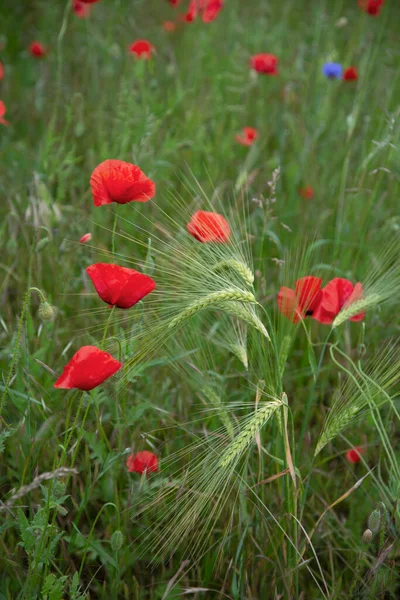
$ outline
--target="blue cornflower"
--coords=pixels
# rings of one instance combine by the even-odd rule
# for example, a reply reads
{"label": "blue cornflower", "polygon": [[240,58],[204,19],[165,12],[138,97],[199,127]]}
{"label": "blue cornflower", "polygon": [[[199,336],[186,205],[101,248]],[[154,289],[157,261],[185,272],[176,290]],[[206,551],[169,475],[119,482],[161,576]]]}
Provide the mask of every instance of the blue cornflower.
{"label": "blue cornflower", "polygon": [[334,79],[341,79],[343,69],[341,64],[339,63],[338,63],[329,62],[324,64],[323,69],[323,73],[326,77]]}

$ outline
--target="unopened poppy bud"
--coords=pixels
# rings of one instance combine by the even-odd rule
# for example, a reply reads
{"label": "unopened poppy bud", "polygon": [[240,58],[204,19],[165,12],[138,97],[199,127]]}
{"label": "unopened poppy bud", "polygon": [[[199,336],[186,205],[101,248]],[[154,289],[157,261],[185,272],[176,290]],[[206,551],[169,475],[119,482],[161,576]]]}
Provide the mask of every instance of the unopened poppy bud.
{"label": "unopened poppy bud", "polygon": [[39,318],[43,321],[52,321],[55,315],[55,312],[52,306],[47,302],[42,302],[39,307],[38,312],[38,314]]}
{"label": "unopened poppy bud", "polygon": [[376,532],[379,530],[381,522],[381,515],[380,510],[376,509],[370,514],[368,521],[368,526],[371,531]]}
{"label": "unopened poppy bud", "polygon": [[44,248],[48,247],[47,246],[50,242],[51,241],[49,237],[46,236],[39,241],[36,246],[36,252],[41,252]]}
{"label": "unopened poppy bud", "polygon": [[111,538],[111,545],[112,549],[115,553],[119,551],[122,546],[124,541],[124,537],[123,533],[119,530],[116,530],[113,534]]}
{"label": "unopened poppy bud", "polygon": [[370,529],[366,529],[363,534],[362,539],[363,542],[365,543],[369,543],[372,541],[373,537],[373,533]]}

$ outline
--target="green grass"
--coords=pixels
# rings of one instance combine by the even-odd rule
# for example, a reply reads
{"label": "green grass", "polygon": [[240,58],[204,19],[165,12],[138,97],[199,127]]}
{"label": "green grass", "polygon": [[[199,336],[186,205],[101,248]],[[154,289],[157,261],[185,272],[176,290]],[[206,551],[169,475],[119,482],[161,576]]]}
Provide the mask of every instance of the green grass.
{"label": "green grass", "polygon": [[[75,18],[68,2],[3,3],[0,14],[0,60],[6,69],[0,88],[10,127],[0,126],[1,268],[0,353],[4,405],[1,419],[0,599],[147,599],[200,598],[320,600],[397,598],[399,594],[399,332],[399,132],[400,96],[398,28],[400,7],[395,0],[387,0],[377,19],[362,13],[355,0],[228,1],[215,22],[180,25],[174,33],[166,33],[160,25],[177,14],[165,0],[103,0],[93,5],[90,19]],[[367,294],[365,322],[339,322],[334,329],[309,319],[295,326],[276,311],[278,289],[307,274],[363,282]],[[107,157],[134,162],[157,183],[157,194],[150,203],[94,208],[89,185],[91,171]],[[157,281],[156,291],[132,309],[110,311],[96,294],[84,271],[90,263],[111,261],[143,271]],[[88,394],[53,389],[54,380],[80,345],[101,345],[104,336],[106,349],[125,363],[123,372]],[[216,248],[196,243],[184,229],[194,210],[211,208],[226,215],[233,232],[233,244]],[[147,478],[126,471],[128,454],[145,449],[157,453],[161,471]],[[247,68],[250,54],[272,52],[279,57],[278,77],[256,76]],[[327,60],[358,67],[358,82],[329,81],[321,73]],[[137,38],[149,38],[158,52],[149,63],[135,60],[126,49]],[[238,145],[234,136],[245,126],[257,127],[260,136],[251,149]],[[39,320],[40,295],[29,288],[38,288],[57,313],[52,323]],[[36,38],[50,49],[44,60],[33,60],[26,48]],[[353,446],[363,447],[362,460],[353,466],[344,455]],[[299,188],[313,186],[313,199],[301,198]],[[89,246],[77,243],[86,231],[94,236]]]}

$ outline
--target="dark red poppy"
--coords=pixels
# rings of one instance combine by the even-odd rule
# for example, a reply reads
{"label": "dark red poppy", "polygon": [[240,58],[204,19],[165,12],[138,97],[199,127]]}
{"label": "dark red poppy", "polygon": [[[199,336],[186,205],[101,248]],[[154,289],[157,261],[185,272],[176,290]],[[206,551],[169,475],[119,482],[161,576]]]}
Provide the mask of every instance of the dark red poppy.
{"label": "dark red poppy", "polygon": [[31,43],[29,47],[29,51],[32,56],[36,58],[43,58],[47,53],[48,52],[46,48],[42,43],[38,41],[35,41]]}
{"label": "dark red poppy", "polygon": [[189,4],[187,12],[184,16],[184,18],[187,22],[191,22],[195,20],[198,15],[200,8],[200,1],[203,5],[204,4],[204,0],[192,0]]}
{"label": "dark red poppy", "polygon": [[278,296],[278,307],[280,312],[294,323],[296,323],[308,316],[313,316],[314,312],[318,306],[322,295],[321,288],[322,279],[311,276],[306,276],[296,281],[294,290],[287,287],[281,287]]}
{"label": "dark red poppy", "polygon": [[358,73],[356,68],[354,67],[349,67],[344,71],[343,76],[343,80],[348,81],[357,80],[358,78]]}
{"label": "dark red poppy", "polygon": [[165,21],[162,26],[163,26],[164,30],[170,33],[174,32],[176,30],[176,26],[175,22],[171,21]]}
{"label": "dark red poppy", "polygon": [[249,62],[250,68],[254,70],[258,73],[272,75],[277,75],[278,73],[277,67],[278,63],[278,59],[275,55],[271,54],[258,54],[251,57]]}
{"label": "dark red poppy", "polygon": [[312,199],[314,195],[314,191],[312,187],[311,186],[307,186],[305,187],[300,189],[299,192],[300,196],[306,199]]}
{"label": "dark red poppy", "polygon": [[89,4],[98,2],[100,0],[80,0],[84,3]]}
{"label": "dark red poppy", "polygon": [[[331,324],[339,313],[345,308],[349,307],[353,303],[363,298],[363,289],[360,282],[353,286],[352,282],[344,278],[334,278],[323,288],[321,300],[312,317],[323,324]],[[350,317],[350,321],[359,321],[363,320],[365,316],[365,311],[354,316]]]}
{"label": "dark red poppy", "polygon": [[169,3],[173,8],[177,8],[179,5],[181,1],[182,0],[168,0]]}
{"label": "dark red poppy", "polygon": [[119,160],[107,159],[96,167],[91,175],[90,182],[95,206],[99,206],[115,202],[121,204],[125,204],[132,201],[141,202],[146,202],[154,197],[156,189],[155,183],[144,174],[138,166]]}
{"label": "dark red poppy", "polygon": [[236,141],[243,145],[247,146],[251,146],[258,137],[258,132],[255,128],[249,127],[244,127],[241,134],[237,134],[235,137]]}
{"label": "dark red poppy", "polygon": [[151,58],[153,52],[155,52],[155,47],[147,40],[137,40],[129,46],[129,51],[137,57],[142,58],[148,60]]}
{"label": "dark red poppy", "polygon": [[158,460],[155,454],[149,451],[145,450],[129,456],[126,463],[129,472],[135,472],[140,474],[158,471]]}
{"label": "dark red poppy", "polygon": [[220,243],[224,243],[228,241],[230,236],[230,228],[228,223],[224,217],[217,213],[199,210],[192,216],[190,221],[187,225],[187,231],[200,242],[205,243],[211,242]]}
{"label": "dark red poppy", "polygon": [[4,68],[2,63],[0,61],[0,82],[3,79],[4,75]]}
{"label": "dark red poppy", "polygon": [[384,0],[359,0],[358,4],[359,4],[360,8],[369,14],[373,16],[378,16],[380,11],[383,6],[384,2]]}
{"label": "dark red poppy", "polygon": [[357,447],[353,449],[353,448],[346,452],[346,459],[351,463],[357,463],[361,461],[361,457],[364,452],[361,447],[357,446]]}
{"label": "dark red poppy", "polygon": [[9,123],[5,118],[4,120],[4,116],[6,113],[6,107],[4,102],[0,100],[0,124],[7,126],[9,125]]}
{"label": "dark red poppy", "polygon": [[113,264],[103,263],[95,263],[85,269],[91,279],[98,294],[102,300],[111,306],[115,306],[124,309],[130,308],[136,304],[155,289],[156,285],[153,279],[143,274],[132,269]]}
{"label": "dark red poppy", "polygon": [[107,379],[113,375],[122,367],[122,363],[113,358],[109,353],[105,352],[94,346],[82,346],[74,355],[65,367],[63,372],[54,385],[55,388],[70,389],[79,389],[83,391],[89,391],[101,384]]}
{"label": "dark red poppy", "polygon": [[72,9],[75,15],[80,18],[87,18],[89,15],[91,11],[91,7],[88,3],[83,0],[72,0]]}

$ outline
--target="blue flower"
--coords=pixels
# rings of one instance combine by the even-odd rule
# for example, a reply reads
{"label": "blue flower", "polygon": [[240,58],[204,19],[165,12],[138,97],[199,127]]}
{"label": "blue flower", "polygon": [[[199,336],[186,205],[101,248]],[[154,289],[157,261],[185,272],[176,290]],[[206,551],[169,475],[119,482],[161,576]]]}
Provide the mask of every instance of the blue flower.
{"label": "blue flower", "polygon": [[338,63],[329,62],[324,64],[323,69],[323,73],[326,77],[334,79],[341,79],[343,69],[341,64],[339,63]]}

